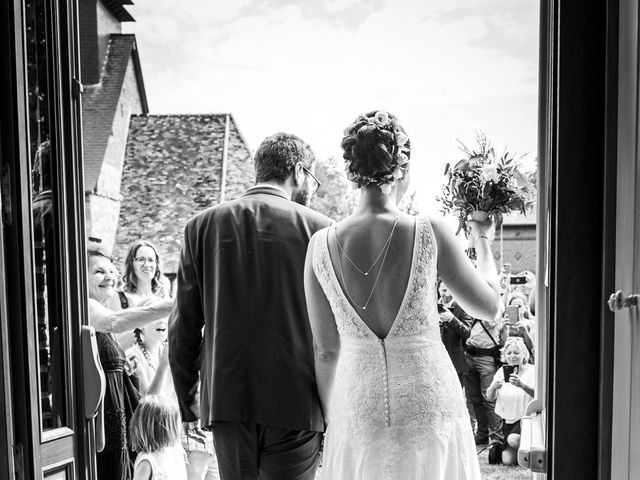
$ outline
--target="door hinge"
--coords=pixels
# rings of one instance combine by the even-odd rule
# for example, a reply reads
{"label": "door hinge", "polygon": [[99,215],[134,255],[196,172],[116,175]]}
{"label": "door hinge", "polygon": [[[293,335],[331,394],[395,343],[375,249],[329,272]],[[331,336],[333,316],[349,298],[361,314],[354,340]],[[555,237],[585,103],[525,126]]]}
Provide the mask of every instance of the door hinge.
{"label": "door hinge", "polygon": [[12,197],[11,192],[10,169],[9,164],[3,164],[0,176],[0,192],[3,224],[8,226],[12,225]]}
{"label": "door hinge", "polygon": [[77,100],[81,97],[79,96],[84,93],[84,88],[83,84],[77,79],[75,77],[72,81],[72,88],[73,98]]}
{"label": "door hinge", "polygon": [[24,480],[24,458],[23,447],[21,443],[19,443],[14,446],[14,458],[15,480]]}

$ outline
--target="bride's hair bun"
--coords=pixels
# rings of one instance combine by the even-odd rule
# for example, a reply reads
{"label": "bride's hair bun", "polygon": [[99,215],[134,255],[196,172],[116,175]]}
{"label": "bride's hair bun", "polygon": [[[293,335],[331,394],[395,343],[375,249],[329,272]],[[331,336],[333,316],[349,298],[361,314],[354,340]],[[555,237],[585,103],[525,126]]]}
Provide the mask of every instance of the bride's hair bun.
{"label": "bride's hair bun", "polygon": [[409,140],[404,130],[397,121],[396,117],[384,111],[373,111],[360,116],[344,130],[345,135],[342,141],[343,157],[346,163],[349,179],[353,181],[360,187],[373,183],[381,186],[385,184],[392,184],[396,179],[401,177],[407,165],[410,153],[410,145]]}

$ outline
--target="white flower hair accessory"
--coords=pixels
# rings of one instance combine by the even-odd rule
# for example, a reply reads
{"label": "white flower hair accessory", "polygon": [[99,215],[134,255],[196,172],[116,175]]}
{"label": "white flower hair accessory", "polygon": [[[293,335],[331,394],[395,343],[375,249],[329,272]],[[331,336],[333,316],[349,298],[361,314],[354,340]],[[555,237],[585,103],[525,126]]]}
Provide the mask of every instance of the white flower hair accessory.
{"label": "white flower hair accessory", "polygon": [[[403,178],[408,167],[410,151],[409,138],[394,116],[385,111],[381,110],[360,115],[357,119],[345,129],[342,144],[344,151],[343,157],[346,163],[347,178],[354,183],[354,188],[361,188],[370,184],[377,185],[384,194],[390,194],[395,183]],[[373,126],[380,130],[383,130],[393,135],[392,155],[393,159],[386,172],[374,175],[366,175],[352,169],[353,158],[351,148],[356,142],[358,131],[365,126]]]}

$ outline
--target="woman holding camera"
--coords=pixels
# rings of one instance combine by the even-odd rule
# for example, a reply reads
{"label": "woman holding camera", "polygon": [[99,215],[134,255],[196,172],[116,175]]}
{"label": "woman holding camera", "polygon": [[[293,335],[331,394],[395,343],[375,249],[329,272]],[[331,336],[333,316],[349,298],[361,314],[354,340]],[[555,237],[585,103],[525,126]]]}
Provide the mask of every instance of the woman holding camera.
{"label": "woman holding camera", "polygon": [[502,447],[502,463],[508,465],[515,465],[517,461],[517,450],[520,444],[520,420],[526,413],[527,406],[534,396],[535,380],[535,366],[529,363],[529,351],[521,337],[509,337],[505,343],[503,353],[506,364],[496,372],[493,380],[486,393],[488,399],[495,402],[495,413],[503,419],[503,431],[504,441]]}

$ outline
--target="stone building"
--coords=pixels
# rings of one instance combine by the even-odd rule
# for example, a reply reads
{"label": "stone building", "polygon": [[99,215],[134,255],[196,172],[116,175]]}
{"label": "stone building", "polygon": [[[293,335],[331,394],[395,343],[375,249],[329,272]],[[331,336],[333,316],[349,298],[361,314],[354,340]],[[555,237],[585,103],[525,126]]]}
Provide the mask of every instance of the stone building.
{"label": "stone building", "polygon": [[146,114],[148,110],[147,102],[135,35],[122,33],[122,23],[134,20],[124,7],[125,4],[131,4],[131,0],[79,0],[79,16],[81,71],[81,81],[84,87],[82,99],[83,151],[84,162],[85,216],[87,237],[99,240],[108,252],[112,252],[120,207],[120,190],[125,148],[130,116],[134,114]]}
{"label": "stone building", "polygon": [[200,115],[156,115],[132,116],[129,128],[121,189],[122,205],[120,212],[114,256],[121,265],[130,244],[139,239],[149,240],[156,245],[162,257],[162,270],[170,280],[175,276],[185,223],[192,216],[202,210],[223,201],[238,197],[256,181],[251,152],[238,128],[233,116],[229,114],[204,114]]}
{"label": "stone building", "polygon": [[502,228],[502,232],[499,228],[496,233],[496,238],[492,246],[493,253],[499,267],[505,264],[510,264],[512,273],[517,274],[523,271],[529,271],[535,273],[537,268],[536,259],[536,214],[535,211],[525,216],[521,214],[514,214],[505,216]]}

